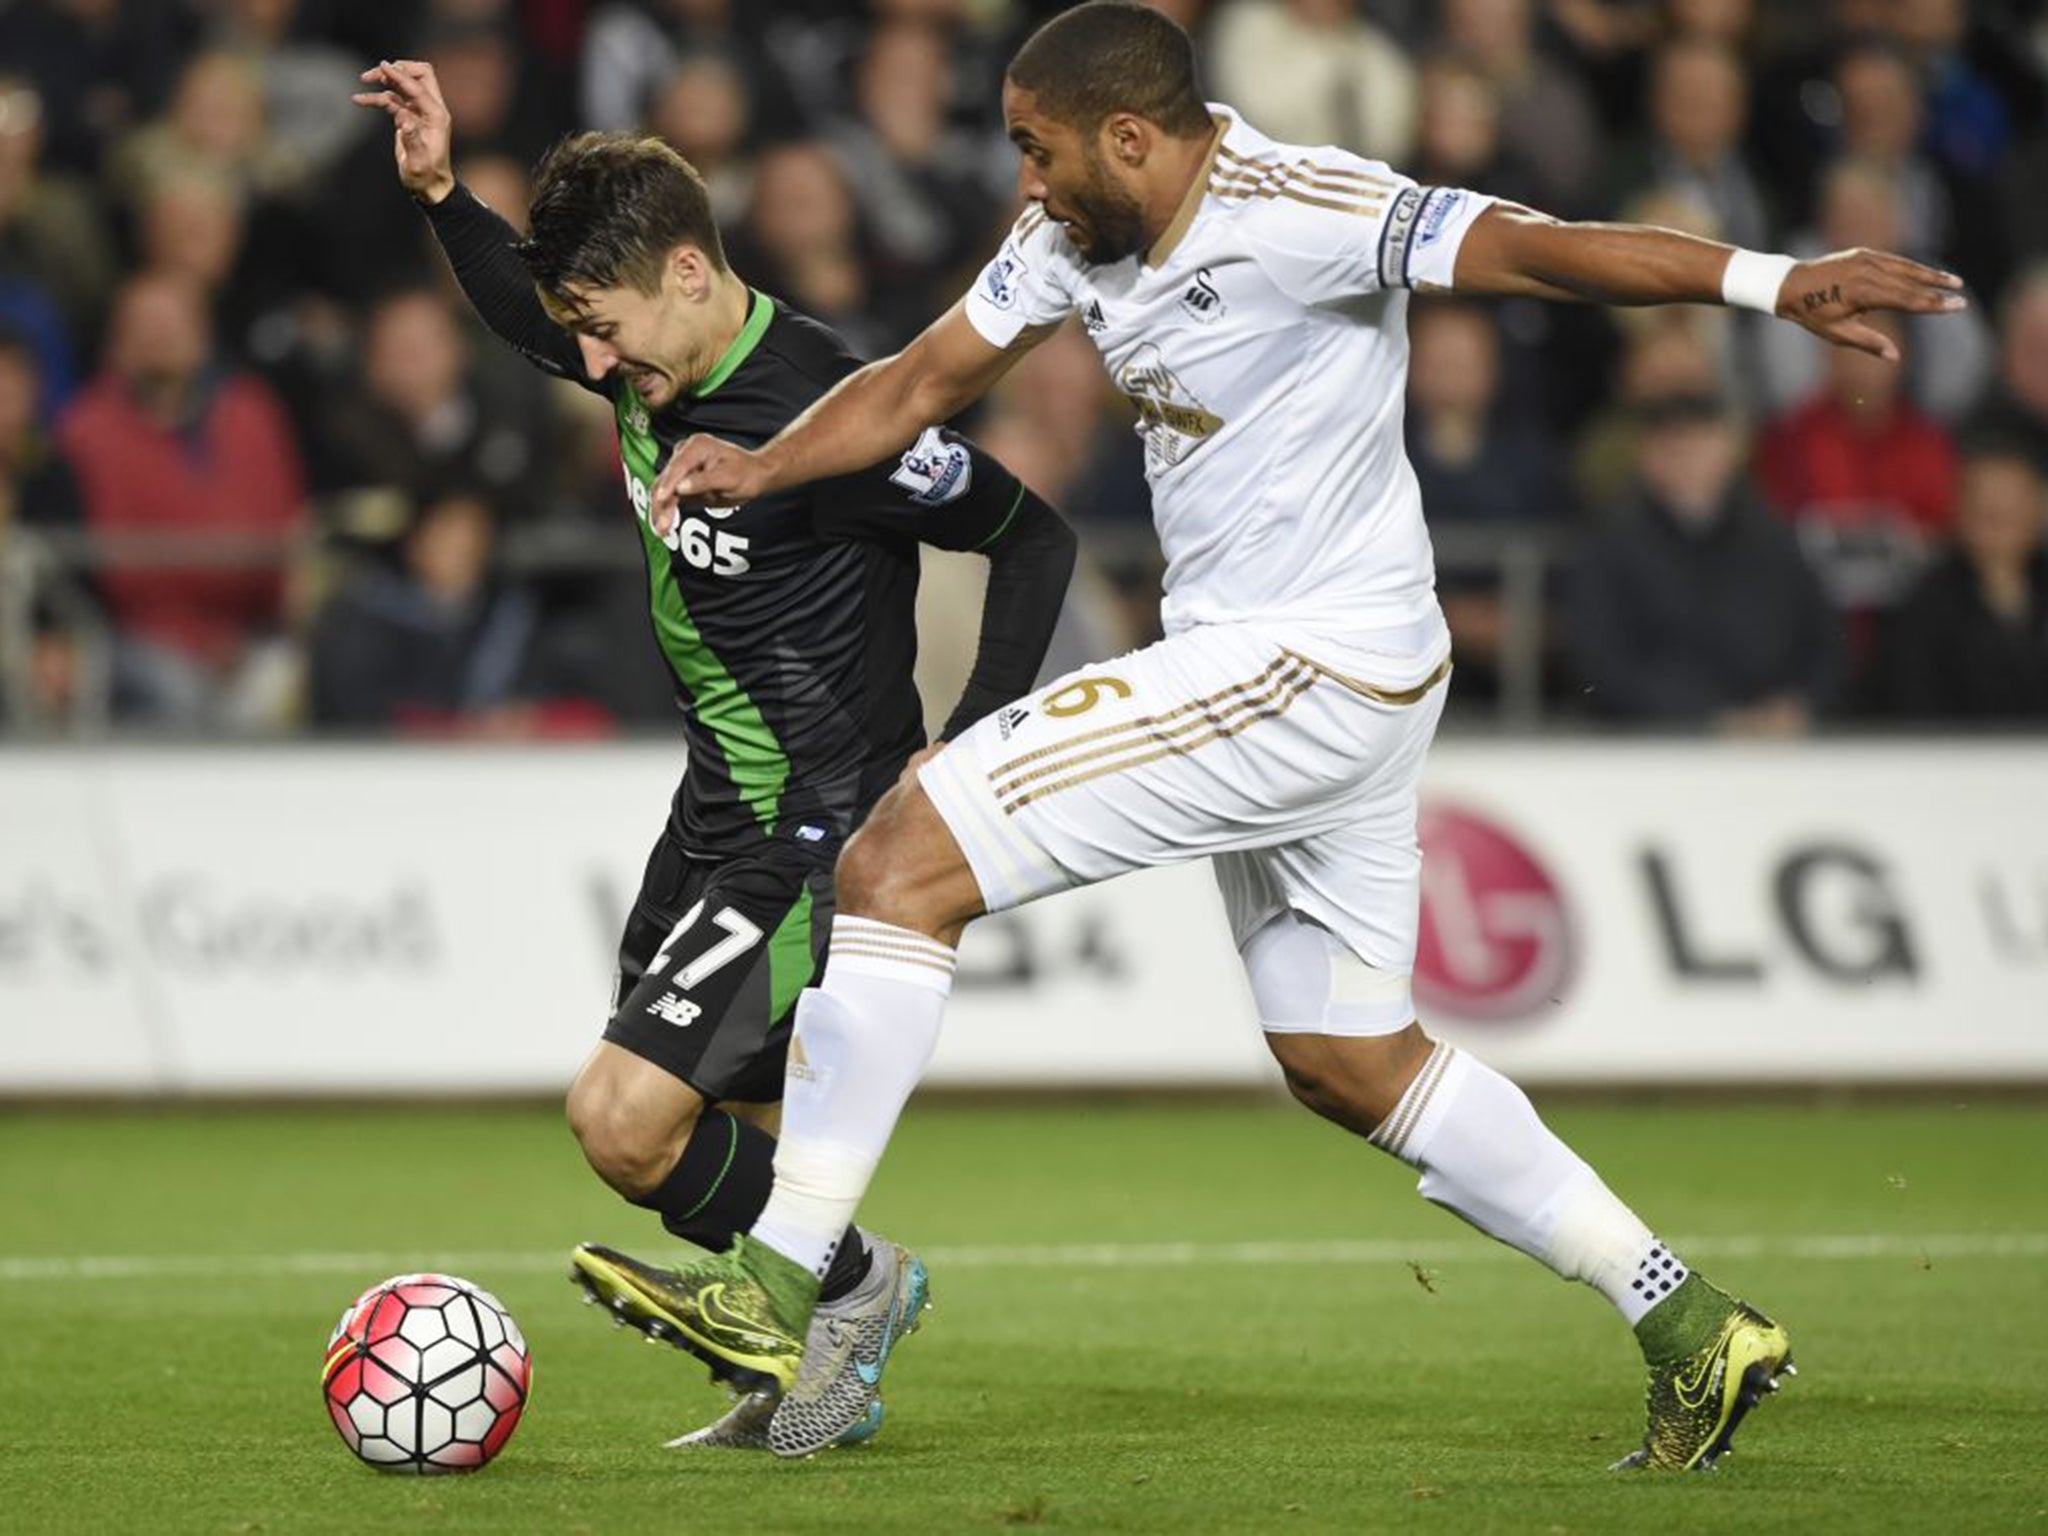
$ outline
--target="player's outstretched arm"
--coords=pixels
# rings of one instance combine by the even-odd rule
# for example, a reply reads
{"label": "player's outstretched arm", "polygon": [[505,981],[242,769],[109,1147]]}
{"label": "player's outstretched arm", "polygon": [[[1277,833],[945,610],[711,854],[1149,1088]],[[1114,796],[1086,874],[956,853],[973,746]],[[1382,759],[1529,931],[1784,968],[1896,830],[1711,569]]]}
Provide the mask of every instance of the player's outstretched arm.
{"label": "player's outstretched arm", "polygon": [[351,96],[356,105],[385,112],[394,125],[394,157],[400,182],[417,200],[430,205],[441,202],[455,187],[451,150],[452,120],[431,65],[423,62],[386,60],[361,73],[361,81],[374,88]]}
{"label": "player's outstretched arm", "polygon": [[1474,221],[1457,254],[1453,285],[1459,292],[1586,300],[1608,304],[1719,303],[1751,308],[1792,321],[1827,340],[1896,361],[1898,351],[1889,337],[1861,321],[1867,313],[1940,314],[1964,308],[1960,278],[1900,256],[1861,249],[1833,253],[1810,261],[1746,251],[1670,230],[1629,224],[1565,223],[1511,204],[1496,204]]}
{"label": "player's outstretched arm", "polygon": [[747,450],[713,437],[693,436],[675,449],[654,487],[650,521],[664,535],[682,505],[736,505],[793,486],[857,471],[903,449],[928,427],[949,420],[985,392],[1049,331],[1026,331],[1005,349],[986,341],[967,318],[963,300],[938,319],[901,351],[849,375],[758,450]]}
{"label": "player's outstretched arm", "polygon": [[360,76],[372,89],[351,96],[356,105],[383,112],[392,120],[397,178],[422,209],[468,301],[492,331],[543,369],[591,387],[575,340],[547,316],[525,268],[513,251],[518,232],[456,181],[451,156],[452,120],[431,65],[418,60],[383,61]]}

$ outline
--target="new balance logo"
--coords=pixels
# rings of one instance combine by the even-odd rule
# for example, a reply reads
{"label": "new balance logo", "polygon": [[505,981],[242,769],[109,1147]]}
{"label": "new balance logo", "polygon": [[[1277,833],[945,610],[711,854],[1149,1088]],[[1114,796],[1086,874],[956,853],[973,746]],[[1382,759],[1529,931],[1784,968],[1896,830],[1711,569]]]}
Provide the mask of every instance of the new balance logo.
{"label": "new balance logo", "polygon": [[1199,323],[1209,324],[1220,318],[1227,308],[1211,277],[1210,270],[1206,267],[1199,270],[1194,280],[1181,297],[1179,303],[1184,312]]}
{"label": "new balance logo", "polygon": [[1107,329],[1107,322],[1098,299],[1091,300],[1083,311],[1083,322],[1085,331],[1091,335],[1098,335]]}
{"label": "new balance logo", "polygon": [[686,1027],[695,1021],[702,1013],[701,1006],[674,992],[667,992],[655,999],[645,1011],[667,1023],[679,1027]]}

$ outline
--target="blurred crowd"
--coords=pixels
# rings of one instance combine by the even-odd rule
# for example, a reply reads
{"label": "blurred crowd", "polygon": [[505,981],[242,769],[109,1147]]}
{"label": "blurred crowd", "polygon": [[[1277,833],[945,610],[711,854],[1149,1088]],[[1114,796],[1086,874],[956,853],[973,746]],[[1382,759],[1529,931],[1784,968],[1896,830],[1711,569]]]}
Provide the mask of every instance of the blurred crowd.
{"label": "blurred crowd", "polygon": [[[738,271],[877,354],[901,342],[958,295],[1016,210],[1015,165],[997,113],[1001,67],[1022,35],[1059,5],[987,0],[0,0],[0,731],[19,737],[122,727],[196,733],[594,734],[661,724],[674,708],[652,644],[608,408],[507,353],[470,316],[394,175],[388,123],[349,104],[358,69],[384,56],[430,59],[452,110],[459,175],[517,225],[539,151],[569,129],[641,127],[666,137],[705,174]],[[1745,312],[1417,300],[1407,427],[1457,642],[1463,716],[1788,735],[1826,724],[2048,725],[2048,0],[1160,0],[1201,42],[1210,90],[1275,138],[1347,149],[1564,216],[1648,221],[1763,250],[1895,249],[1962,274],[1972,310],[1897,324],[1898,368]],[[970,428],[1081,528],[1086,554],[1063,634],[1073,662],[1156,634],[1158,563],[1131,415],[1071,326],[1004,381]],[[973,629],[971,562],[935,567],[926,601],[937,697]]]}

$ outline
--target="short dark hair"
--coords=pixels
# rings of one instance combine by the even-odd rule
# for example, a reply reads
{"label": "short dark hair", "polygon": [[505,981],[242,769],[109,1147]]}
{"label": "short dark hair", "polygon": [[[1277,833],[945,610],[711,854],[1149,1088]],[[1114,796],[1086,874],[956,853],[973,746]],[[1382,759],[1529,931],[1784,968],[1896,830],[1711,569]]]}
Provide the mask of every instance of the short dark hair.
{"label": "short dark hair", "polygon": [[559,140],[538,164],[529,215],[530,235],[515,247],[544,295],[573,305],[570,287],[601,289],[630,285],[649,294],[659,288],[661,264],[676,245],[695,244],[721,272],[727,265],[704,179],[687,160],[659,138],[627,132],[586,132]]}
{"label": "short dark hair", "polygon": [[1966,470],[1978,464],[2012,462],[2024,466],[2037,483],[2043,480],[2042,467],[2032,447],[2010,424],[1995,419],[1965,428],[1958,444],[1961,466]]}
{"label": "short dark hair", "polygon": [[1040,109],[1063,124],[1091,132],[1113,113],[1126,112],[1142,117],[1177,138],[1195,138],[1209,131],[1212,122],[1198,83],[1193,46],[1188,34],[1168,16],[1130,0],[1090,0],[1044,23],[1023,45],[1008,66],[1007,77],[1019,88],[1031,93]]}
{"label": "short dark hair", "polygon": [[6,320],[0,320],[0,356],[12,356],[21,358],[39,377],[41,372],[41,356],[27,333]]}

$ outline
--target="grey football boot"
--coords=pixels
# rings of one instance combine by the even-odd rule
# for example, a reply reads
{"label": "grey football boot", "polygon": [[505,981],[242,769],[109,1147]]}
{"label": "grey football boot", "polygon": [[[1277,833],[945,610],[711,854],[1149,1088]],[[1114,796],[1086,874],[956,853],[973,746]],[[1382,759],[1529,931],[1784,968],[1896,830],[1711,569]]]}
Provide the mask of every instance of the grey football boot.
{"label": "grey football boot", "polygon": [[748,1450],[768,1448],[768,1427],[779,1399],[772,1389],[738,1393],[732,1406],[723,1416],[709,1424],[665,1443],[667,1448],[706,1448]]}
{"label": "grey football boot", "polygon": [[929,1302],[929,1277],[924,1263],[908,1250],[885,1238],[865,1233],[872,1260],[869,1273],[851,1293],[830,1303],[821,1303],[812,1316],[798,1378],[777,1403],[768,1425],[767,1444],[779,1457],[800,1458],[832,1446],[856,1444],[878,1432],[884,1412],[879,1393],[883,1372],[898,1342],[918,1327]]}

